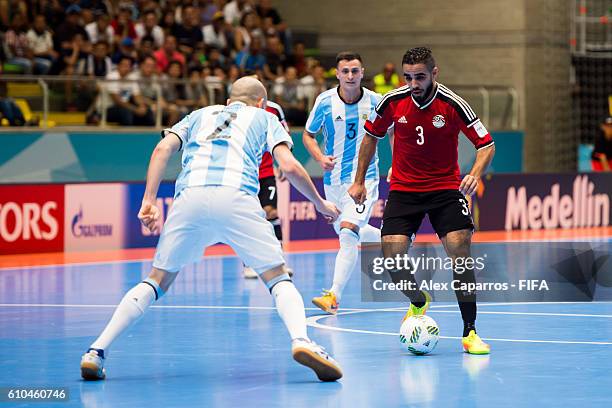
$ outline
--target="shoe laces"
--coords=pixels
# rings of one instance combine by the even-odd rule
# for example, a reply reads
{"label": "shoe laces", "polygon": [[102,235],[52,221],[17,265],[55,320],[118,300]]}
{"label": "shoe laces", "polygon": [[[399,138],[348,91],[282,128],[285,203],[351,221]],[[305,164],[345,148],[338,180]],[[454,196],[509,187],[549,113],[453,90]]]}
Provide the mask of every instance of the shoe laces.
{"label": "shoe laces", "polygon": [[334,295],[334,294],[331,290],[323,289],[322,288],[322,292],[323,296],[329,297],[333,297]]}

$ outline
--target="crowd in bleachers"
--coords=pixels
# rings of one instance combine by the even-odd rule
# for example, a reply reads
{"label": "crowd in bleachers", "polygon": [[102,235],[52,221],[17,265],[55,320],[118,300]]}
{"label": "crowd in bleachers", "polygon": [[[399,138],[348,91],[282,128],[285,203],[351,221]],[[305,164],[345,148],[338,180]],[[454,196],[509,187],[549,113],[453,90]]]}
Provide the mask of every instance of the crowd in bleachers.
{"label": "crowd in bleachers", "polygon": [[[107,121],[124,125],[153,125],[156,109],[161,108],[164,123],[173,123],[192,109],[212,103],[224,103],[230,82],[245,74],[256,74],[269,84],[269,98],[284,106],[289,124],[303,125],[309,108],[318,94],[327,88],[324,68],[314,59],[306,58],[304,44],[292,41],[291,32],[269,0],[142,0],[128,1],[106,0],[0,0],[0,34],[3,46],[0,52],[0,74],[59,75],[75,79],[65,83],[65,110],[88,110],[88,121],[95,124],[100,118],[100,109],[106,109]],[[110,79],[102,98],[99,89],[92,86],[93,81],[82,81],[86,78]],[[120,82],[116,80],[131,80],[140,82]]]}

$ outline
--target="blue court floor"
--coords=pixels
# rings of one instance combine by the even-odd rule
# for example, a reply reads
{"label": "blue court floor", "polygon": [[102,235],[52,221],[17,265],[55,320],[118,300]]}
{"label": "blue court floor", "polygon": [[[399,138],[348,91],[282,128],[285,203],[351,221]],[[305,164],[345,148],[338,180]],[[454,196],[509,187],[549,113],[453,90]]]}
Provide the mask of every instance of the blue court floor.
{"label": "blue court floor", "polygon": [[82,382],[78,366],[82,354],[100,332],[125,292],[148,274],[150,262],[128,262],[0,270],[0,387],[66,386],[71,394],[68,403],[1,403],[0,408],[5,406],[110,407],[267,407],[272,406],[297,407],[612,407],[612,303],[480,304],[478,326],[480,335],[491,342],[491,356],[464,355],[460,346],[461,320],[457,305],[435,303],[428,314],[438,322],[443,337],[432,355],[417,357],[401,350],[397,334],[406,303],[361,303],[358,271],[348,285],[338,317],[323,316],[309,301],[331,282],[335,252],[288,254],[288,261],[295,271],[294,281],[303,295],[308,311],[311,337],[331,351],[343,367],[345,377],[336,383],[319,383],[312,372],[292,361],[288,335],[274,309],[272,298],[260,281],[242,279],[240,262],[234,257],[207,258],[181,272],[173,287],[140,322],[114,344],[107,355],[107,380],[100,382]]}

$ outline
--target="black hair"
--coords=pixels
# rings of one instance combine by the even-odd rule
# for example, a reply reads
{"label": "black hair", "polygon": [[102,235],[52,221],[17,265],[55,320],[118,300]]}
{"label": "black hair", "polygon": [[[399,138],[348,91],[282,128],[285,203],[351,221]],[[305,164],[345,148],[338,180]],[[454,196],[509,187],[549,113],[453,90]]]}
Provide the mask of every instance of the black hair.
{"label": "black hair", "polygon": [[361,63],[362,63],[362,59],[360,55],[358,53],[350,51],[345,51],[338,53],[336,57],[336,65],[341,61],[346,60],[348,61],[357,60]]}
{"label": "black hair", "polygon": [[402,64],[407,64],[411,65],[420,64],[425,64],[430,72],[431,72],[436,65],[435,60],[430,49],[426,47],[418,47],[407,50],[402,59]]}

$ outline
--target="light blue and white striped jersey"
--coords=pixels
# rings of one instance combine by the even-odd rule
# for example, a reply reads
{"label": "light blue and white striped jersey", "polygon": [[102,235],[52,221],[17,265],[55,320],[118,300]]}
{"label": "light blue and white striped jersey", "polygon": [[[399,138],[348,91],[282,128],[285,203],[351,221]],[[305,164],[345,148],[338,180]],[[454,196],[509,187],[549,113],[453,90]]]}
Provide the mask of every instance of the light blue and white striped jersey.
{"label": "light blue and white striped jersey", "polygon": [[[339,87],[335,87],[320,94],[317,98],[306,124],[306,129],[309,133],[316,134],[321,128],[324,136],[324,154],[336,157],[338,161],[331,172],[324,172],[324,185],[337,185],[353,182],[357,169],[359,149],[365,133],[364,124],[382,97],[378,94],[362,87],[362,97],[356,102],[352,104],[344,103],[339,94]],[[366,179],[379,179],[378,160],[377,150],[366,172]]]}
{"label": "light blue and white striped jersey", "polygon": [[182,170],[176,181],[175,195],[179,194],[185,187],[220,185],[234,187],[254,195],[259,191],[258,171],[263,152],[268,149],[270,153],[277,144],[285,142],[292,148],[292,140],[276,116],[262,109],[250,106],[240,102],[234,102],[227,106],[217,105],[207,107],[194,111],[172,127],[163,131],[164,136],[170,133],[176,134],[182,142]]}

